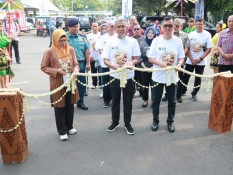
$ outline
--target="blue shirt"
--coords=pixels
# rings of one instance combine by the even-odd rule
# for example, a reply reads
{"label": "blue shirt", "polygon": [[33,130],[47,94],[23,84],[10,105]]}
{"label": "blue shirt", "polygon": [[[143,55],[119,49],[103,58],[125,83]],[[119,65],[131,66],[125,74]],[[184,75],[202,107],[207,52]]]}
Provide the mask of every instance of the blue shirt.
{"label": "blue shirt", "polygon": [[89,47],[89,46],[85,37],[81,35],[77,34],[73,36],[73,35],[70,34],[70,32],[67,32],[68,42],[69,46],[73,47],[73,48],[75,52],[76,57],[78,61],[85,61],[85,53],[86,49],[90,48]]}

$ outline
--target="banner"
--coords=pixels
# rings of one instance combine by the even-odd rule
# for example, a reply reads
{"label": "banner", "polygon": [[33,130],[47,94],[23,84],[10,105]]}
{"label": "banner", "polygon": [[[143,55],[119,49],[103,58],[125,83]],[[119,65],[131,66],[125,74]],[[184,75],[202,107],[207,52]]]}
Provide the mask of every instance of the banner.
{"label": "banner", "polygon": [[132,1],[134,0],[122,0],[122,17],[124,18],[128,18],[131,14],[132,16]]}
{"label": "banner", "polygon": [[42,16],[49,16],[48,3],[48,1],[46,0],[41,0],[41,5],[40,3],[41,7],[39,9],[41,17]]}
{"label": "banner", "polygon": [[195,3],[195,19],[198,18],[203,18],[204,20],[204,0],[199,0],[199,1]]}

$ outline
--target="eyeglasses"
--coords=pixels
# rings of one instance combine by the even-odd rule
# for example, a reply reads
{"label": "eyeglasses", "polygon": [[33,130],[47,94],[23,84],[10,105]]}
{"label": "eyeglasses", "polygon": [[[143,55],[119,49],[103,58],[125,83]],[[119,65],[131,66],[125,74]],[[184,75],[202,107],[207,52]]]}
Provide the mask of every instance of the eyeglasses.
{"label": "eyeglasses", "polygon": [[111,26],[109,27],[114,28],[116,26]]}
{"label": "eyeglasses", "polygon": [[172,28],[174,26],[171,24],[164,24],[163,27],[166,28]]}
{"label": "eyeglasses", "polygon": [[116,29],[125,28],[125,25],[120,25],[122,26],[115,26],[118,28]]}
{"label": "eyeglasses", "polygon": [[140,28],[135,28],[132,30],[137,31],[135,30],[140,30]]}

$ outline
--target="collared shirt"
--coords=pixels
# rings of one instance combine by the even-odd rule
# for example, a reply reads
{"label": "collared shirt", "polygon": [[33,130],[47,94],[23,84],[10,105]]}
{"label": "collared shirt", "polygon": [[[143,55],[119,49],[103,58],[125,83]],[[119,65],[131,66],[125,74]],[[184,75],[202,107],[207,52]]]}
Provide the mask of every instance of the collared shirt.
{"label": "collared shirt", "polygon": [[[10,35],[11,35],[12,39],[13,40],[14,40],[18,41],[19,39],[18,35],[19,35],[20,30],[19,26],[16,22],[12,21],[11,22],[10,27],[10,31],[9,28],[9,23],[7,22],[3,24],[3,28],[4,32]],[[10,33],[8,33],[9,30]]]}
{"label": "collared shirt", "polygon": [[[233,54],[233,33],[228,29],[224,29],[226,30],[223,30],[220,34],[217,46],[221,47],[224,53],[227,54]],[[233,65],[233,59],[229,60],[225,60],[220,53],[220,56],[218,64],[223,65]]]}
{"label": "collared shirt", "polygon": [[73,35],[70,34],[70,32],[67,32],[68,42],[69,46],[73,47],[75,52],[76,57],[78,61],[84,61],[85,59],[85,53],[86,49],[90,48],[89,47],[89,46],[85,37],[79,34]]}

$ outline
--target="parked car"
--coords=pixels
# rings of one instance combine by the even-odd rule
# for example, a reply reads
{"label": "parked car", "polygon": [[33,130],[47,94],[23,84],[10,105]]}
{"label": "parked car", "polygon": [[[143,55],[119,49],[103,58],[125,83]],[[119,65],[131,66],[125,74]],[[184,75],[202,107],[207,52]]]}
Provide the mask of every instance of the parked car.
{"label": "parked car", "polygon": [[33,24],[29,22],[26,22],[26,26],[30,32],[30,30],[35,30],[35,28]]}
{"label": "parked car", "polygon": [[92,17],[86,16],[80,16],[78,17],[80,24],[80,31],[84,30],[87,31],[91,30],[91,25],[94,20]]}
{"label": "parked car", "polygon": [[153,25],[154,25],[154,24],[156,21],[157,19],[158,21],[159,26],[162,22],[163,18],[164,17],[158,16],[147,16],[143,17],[143,18],[140,24],[141,26],[141,28],[145,29]]}
{"label": "parked car", "polygon": [[204,30],[208,31],[211,35],[213,37],[215,35],[216,31],[216,27],[212,24],[206,21],[205,22]]}
{"label": "parked car", "polygon": [[33,17],[26,17],[26,21],[33,24],[34,28],[36,27],[35,18]]}

